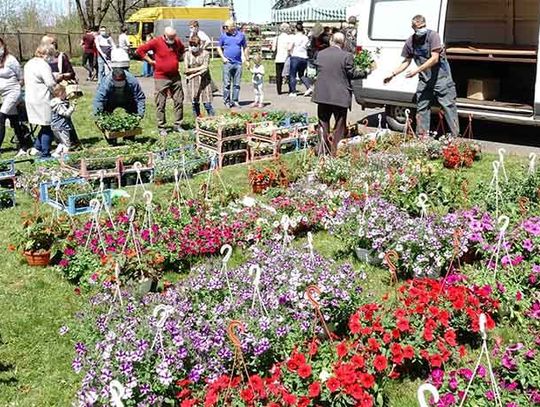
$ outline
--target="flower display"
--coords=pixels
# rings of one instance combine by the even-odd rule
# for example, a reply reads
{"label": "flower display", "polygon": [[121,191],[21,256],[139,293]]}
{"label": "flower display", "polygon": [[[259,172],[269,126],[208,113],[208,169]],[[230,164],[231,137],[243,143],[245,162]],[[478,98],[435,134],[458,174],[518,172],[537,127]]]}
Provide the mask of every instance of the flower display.
{"label": "flower display", "polygon": [[[324,317],[338,327],[344,326],[361,292],[360,277],[349,265],[340,266],[319,256],[290,249],[282,253],[281,247],[275,247],[268,251],[255,250],[250,261],[237,269],[223,270],[215,263],[195,269],[187,279],[169,288],[162,294],[150,294],[140,300],[124,292],[123,305],[113,301],[114,294],[106,291],[92,299],[91,325],[85,327],[92,335],[82,330],[81,338],[87,338],[86,342],[78,342],[73,367],[76,372],[84,372],[79,399],[82,405],[95,394],[97,405],[108,400],[107,387],[112,377],[130,384],[127,399],[151,405],[153,400],[175,395],[174,380],[185,379],[193,383],[216,382],[233,368],[234,349],[225,334],[230,320],[243,320],[243,331],[239,336],[244,357],[250,370],[265,372],[273,361],[285,358],[294,348],[297,342],[318,333],[315,312],[305,295],[306,287],[316,284],[322,292],[319,301]],[[162,327],[153,313],[158,305],[170,306],[171,311]],[[256,261],[261,271],[260,280],[255,283],[252,268]]]}

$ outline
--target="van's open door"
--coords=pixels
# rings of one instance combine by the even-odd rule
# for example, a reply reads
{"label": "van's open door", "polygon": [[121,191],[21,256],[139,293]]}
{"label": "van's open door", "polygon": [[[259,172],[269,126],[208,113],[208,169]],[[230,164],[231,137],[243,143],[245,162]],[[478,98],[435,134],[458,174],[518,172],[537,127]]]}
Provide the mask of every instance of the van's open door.
{"label": "van's open door", "polygon": [[[537,60],[537,66],[535,87],[534,108],[534,116],[536,120],[540,120],[540,28],[538,33],[539,37],[538,45]],[[539,17],[538,21],[540,21],[540,14]]]}
{"label": "van's open door", "polygon": [[438,32],[442,37],[445,30],[445,20],[448,0],[360,0],[360,13],[357,45],[362,47],[376,54],[376,61],[377,67],[369,77],[362,81],[360,90],[355,88],[355,95],[358,103],[377,104],[389,102],[393,104],[411,105],[417,85],[418,78],[406,79],[404,74],[393,79],[388,85],[384,85],[383,81],[402,61],[401,52],[406,39],[413,34],[411,23],[412,18],[419,13],[427,18],[427,27]]}

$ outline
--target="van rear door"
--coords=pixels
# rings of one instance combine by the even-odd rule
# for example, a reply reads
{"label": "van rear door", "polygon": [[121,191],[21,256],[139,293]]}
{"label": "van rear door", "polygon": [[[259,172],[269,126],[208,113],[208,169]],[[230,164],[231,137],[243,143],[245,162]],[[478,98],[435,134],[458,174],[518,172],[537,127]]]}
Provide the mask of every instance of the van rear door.
{"label": "van rear door", "polygon": [[357,45],[376,54],[376,61],[377,67],[369,77],[361,82],[361,89],[355,89],[356,101],[361,104],[374,104],[411,105],[414,95],[417,85],[418,78],[406,79],[403,74],[395,78],[386,86],[383,82],[384,78],[400,65],[402,60],[401,53],[405,40],[412,34],[411,21],[415,15],[420,14],[426,17],[428,28],[436,31],[443,35],[448,0],[361,0],[359,5],[360,13],[360,21],[370,22],[366,24],[359,24]]}

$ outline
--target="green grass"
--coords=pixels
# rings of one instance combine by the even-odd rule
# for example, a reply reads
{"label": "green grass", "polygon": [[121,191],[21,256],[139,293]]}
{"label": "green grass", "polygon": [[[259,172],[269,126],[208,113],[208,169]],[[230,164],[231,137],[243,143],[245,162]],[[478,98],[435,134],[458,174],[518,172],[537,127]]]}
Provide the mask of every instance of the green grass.
{"label": "green grass", "polygon": [[[3,267],[0,276],[0,406],[69,406],[81,379],[71,371],[72,344],[67,338],[58,335],[59,326],[74,324],[73,316],[86,302],[86,297],[74,295],[74,287],[52,268],[29,268],[17,254],[7,250],[14,234],[20,229],[20,219],[24,212],[32,209],[34,204],[29,197],[19,193],[17,207],[0,212],[0,263]],[[85,148],[106,147],[107,144],[95,126],[91,114],[91,95],[86,94],[79,102],[74,118],[76,127]],[[359,264],[354,258],[349,258],[355,268],[366,273],[364,285],[366,295],[375,299],[389,290],[388,271]],[[409,407],[416,406],[415,394],[418,382],[407,380],[403,382],[392,382],[389,387],[390,406]],[[246,166],[227,167],[221,171],[221,178],[241,194],[249,190]],[[468,170],[463,170],[471,186],[491,181],[491,161],[496,156],[488,156]],[[315,236],[315,249],[331,258],[340,244],[339,240],[323,232]],[[155,111],[153,103],[148,103],[146,116],[142,123],[144,134],[138,141],[150,141],[157,138],[155,127]],[[172,185],[152,186],[157,201],[165,202],[171,197]],[[507,170],[523,165],[523,160],[517,157],[510,157],[507,162]],[[192,180],[192,189],[197,190],[206,179],[206,175],[199,175]],[[235,252],[231,263],[239,264],[244,260],[241,252]],[[168,274],[166,278],[176,281],[183,276],[178,274]],[[0,157],[5,158],[12,156],[14,151],[4,152]],[[9,130],[4,147],[10,146],[8,141],[11,135]],[[216,75],[220,66],[213,64],[213,71]],[[186,112],[187,120],[192,120],[190,112]],[[506,336],[511,336],[513,332],[501,332]],[[305,241],[300,240],[294,244],[302,245]],[[170,119],[172,112],[169,107],[168,114]]]}

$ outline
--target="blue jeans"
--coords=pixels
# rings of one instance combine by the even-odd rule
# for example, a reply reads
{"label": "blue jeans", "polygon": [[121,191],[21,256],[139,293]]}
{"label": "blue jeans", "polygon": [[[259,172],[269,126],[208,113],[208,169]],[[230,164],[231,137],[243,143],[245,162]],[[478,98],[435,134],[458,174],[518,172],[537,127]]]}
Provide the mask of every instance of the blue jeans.
{"label": "blue jeans", "polygon": [[146,60],[143,61],[143,65],[142,76],[145,77],[151,77],[153,74],[153,66],[149,64]]}
{"label": "blue jeans", "polygon": [[303,58],[295,57],[291,57],[290,60],[289,86],[290,92],[288,93],[296,93],[297,74],[299,78],[304,78],[307,67],[308,60]]}
{"label": "blue jeans", "polygon": [[[238,103],[239,99],[240,87],[242,72],[242,65],[237,63],[227,63],[223,65],[223,97],[225,105],[229,106],[233,103]],[[232,100],[231,97],[231,83],[232,85]]]}
{"label": "blue jeans", "polygon": [[[195,117],[199,117],[201,115],[201,111],[200,102],[195,100],[193,100],[192,105],[192,110]],[[203,104],[208,115],[209,116],[215,116],[215,112],[213,107],[211,103],[207,102],[205,103],[203,103]]]}
{"label": "blue jeans", "polygon": [[51,144],[54,137],[52,130],[50,126],[41,126],[38,134],[34,143],[34,148],[40,151],[41,155],[40,154],[41,158],[45,158],[50,157]]}
{"label": "blue jeans", "polygon": [[102,82],[100,81],[109,73],[109,69],[101,55],[97,55],[98,63],[98,84]]}

